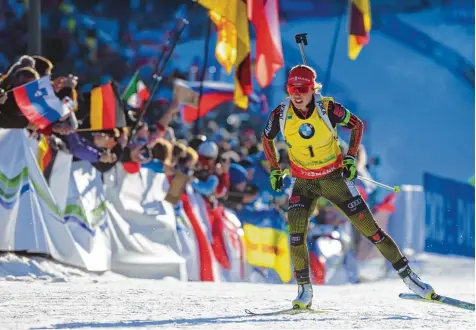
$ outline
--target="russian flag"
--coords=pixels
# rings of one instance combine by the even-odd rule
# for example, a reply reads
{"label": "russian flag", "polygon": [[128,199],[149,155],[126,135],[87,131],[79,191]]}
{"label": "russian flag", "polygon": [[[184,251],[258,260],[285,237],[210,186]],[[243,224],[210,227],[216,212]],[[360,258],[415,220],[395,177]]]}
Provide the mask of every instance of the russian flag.
{"label": "russian flag", "polygon": [[64,107],[62,102],[55,94],[49,77],[47,76],[13,89],[14,97],[17,105],[23,114],[30,122],[43,129],[55,122],[65,115],[70,111],[67,107]]}
{"label": "russian flag", "polygon": [[[188,102],[188,104],[182,103],[181,109],[182,117],[185,123],[190,123],[205,116],[216,107],[226,102],[234,101],[234,85],[229,83],[210,81],[204,81],[203,86],[202,95],[199,104],[198,109]],[[190,90],[198,95],[200,91],[200,81],[193,82],[176,79],[175,84],[180,85]],[[252,103],[260,103],[258,96],[254,94],[250,94],[249,99]]]}

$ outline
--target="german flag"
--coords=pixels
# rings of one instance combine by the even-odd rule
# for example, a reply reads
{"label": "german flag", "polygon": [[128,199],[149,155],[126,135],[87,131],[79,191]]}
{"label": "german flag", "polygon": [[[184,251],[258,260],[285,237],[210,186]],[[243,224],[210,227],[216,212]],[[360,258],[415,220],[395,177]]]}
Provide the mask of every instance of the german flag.
{"label": "german flag", "polygon": [[92,131],[103,130],[124,127],[126,126],[126,120],[123,106],[116,84],[109,82],[105,84],[94,88],[88,93],[85,92],[83,102],[80,102],[78,120],[80,128],[84,130],[88,129]]}
{"label": "german flag", "polygon": [[359,54],[363,46],[369,42],[369,32],[371,28],[371,22],[370,5],[369,0],[350,0],[349,3],[350,10],[349,17],[349,32],[348,51],[348,55],[350,59],[355,60]]}
{"label": "german flag", "polygon": [[42,136],[42,137],[39,143],[38,148],[37,160],[40,168],[43,174],[50,163],[53,157],[52,154],[52,150],[49,144],[48,139],[46,136]]}

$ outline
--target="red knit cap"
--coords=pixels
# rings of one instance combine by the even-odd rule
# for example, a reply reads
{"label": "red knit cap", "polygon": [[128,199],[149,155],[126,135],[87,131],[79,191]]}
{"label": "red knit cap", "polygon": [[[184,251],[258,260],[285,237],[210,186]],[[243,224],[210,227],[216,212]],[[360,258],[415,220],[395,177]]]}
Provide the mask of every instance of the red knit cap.
{"label": "red knit cap", "polygon": [[307,66],[301,65],[297,66],[296,66],[291,69],[288,75],[288,79],[287,84],[290,85],[312,85],[315,83],[316,75],[313,69]]}

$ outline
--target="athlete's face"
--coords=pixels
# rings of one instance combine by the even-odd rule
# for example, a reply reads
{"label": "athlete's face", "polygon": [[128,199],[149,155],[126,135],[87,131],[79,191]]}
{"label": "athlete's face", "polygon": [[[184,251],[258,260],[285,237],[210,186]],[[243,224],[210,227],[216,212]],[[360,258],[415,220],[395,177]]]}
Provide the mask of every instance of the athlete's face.
{"label": "athlete's face", "polygon": [[300,110],[305,110],[308,103],[311,101],[313,93],[312,85],[287,85],[287,90],[289,94],[294,107]]}

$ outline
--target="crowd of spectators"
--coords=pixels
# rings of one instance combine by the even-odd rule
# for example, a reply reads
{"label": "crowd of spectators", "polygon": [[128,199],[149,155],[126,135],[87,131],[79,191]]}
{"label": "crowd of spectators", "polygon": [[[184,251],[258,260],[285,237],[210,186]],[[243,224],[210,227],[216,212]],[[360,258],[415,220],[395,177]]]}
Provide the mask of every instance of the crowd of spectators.
{"label": "crowd of spectators", "polygon": [[[67,152],[73,155],[73,161],[87,161],[103,174],[119,163],[129,173],[137,173],[142,167],[166,174],[170,182],[181,186],[173,188],[181,191],[187,183],[203,197],[210,211],[222,206],[239,212],[246,209],[255,211],[277,209],[285,222],[288,199],[291,187],[291,178],[285,178],[285,188],[280,192],[273,191],[269,183],[269,166],[259,143],[262,125],[243,120],[235,114],[202,119],[200,134],[196,130],[185,128],[180,119],[180,103],[172,97],[154,102],[148,110],[149,116],[142,117],[139,109],[130,108],[122,99],[121,104],[126,120],[126,125],[112,129],[94,131],[78,129],[78,123],[84,120],[80,115],[87,105],[88,92],[81,89],[82,85],[99,85],[111,80],[116,86],[136,69],[136,63],[129,61],[128,55],[117,51],[111,45],[100,38],[94,23],[88,29],[78,28],[77,11],[90,14],[108,12],[113,2],[80,1],[73,4],[69,1],[50,0],[42,3],[47,9],[44,15],[46,36],[44,40],[45,56],[19,56],[12,50],[19,49],[25,54],[25,34],[18,31],[26,31],[26,11],[20,1],[2,0],[2,8],[7,8],[0,18],[1,43],[11,47],[1,47],[0,60],[3,72],[0,78],[0,128],[27,129],[32,139],[45,139],[52,150]],[[9,90],[45,76],[50,76],[56,94],[61,100],[70,99],[75,105],[75,111],[42,130],[25,118]],[[338,227],[342,222],[329,212],[329,204],[324,200],[315,211],[310,225],[327,224]],[[363,145],[357,157],[360,175],[369,176],[367,155]],[[290,167],[286,147],[284,143],[277,145],[282,169]],[[377,187],[367,184],[361,188],[370,203]],[[151,6],[150,2],[129,1],[129,6]],[[121,47],[132,42],[127,35],[118,41]],[[114,17],[122,17],[120,8],[115,8],[118,13],[110,12]],[[177,176],[186,177],[186,181],[173,181]],[[342,151],[346,152],[346,143],[341,141]],[[43,170],[46,178],[51,164]],[[176,72],[176,77],[182,78],[186,76]],[[99,77],[93,73],[108,73]]]}

